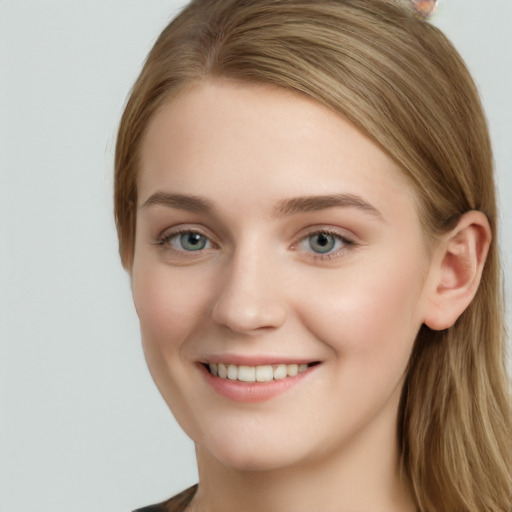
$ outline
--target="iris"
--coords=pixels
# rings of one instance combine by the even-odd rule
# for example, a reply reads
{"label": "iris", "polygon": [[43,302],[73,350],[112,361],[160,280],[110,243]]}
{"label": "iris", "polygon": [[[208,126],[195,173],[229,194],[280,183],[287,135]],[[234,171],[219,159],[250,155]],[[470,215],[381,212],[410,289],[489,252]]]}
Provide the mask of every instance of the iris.
{"label": "iris", "polygon": [[187,233],[184,233],[179,236],[179,241],[182,248],[187,251],[197,251],[201,250],[205,248],[207,243],[207,238],[199,233],[191,232]]}
{"label": "iris", "polygon": [[317,253],[324,254],[329,252],[333,250],[336,244],[336,237],[327,233],[318,233],[313,235],[309,239],[309,244],[312,250]]}

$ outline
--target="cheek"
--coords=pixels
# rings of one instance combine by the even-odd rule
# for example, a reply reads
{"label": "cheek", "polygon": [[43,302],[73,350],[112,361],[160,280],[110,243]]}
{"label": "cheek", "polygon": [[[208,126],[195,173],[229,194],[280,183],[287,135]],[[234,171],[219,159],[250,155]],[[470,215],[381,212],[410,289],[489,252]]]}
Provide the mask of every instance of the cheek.
{"label": "cheek", "polygon": [[182,270],[175,272],[166,267],[158,267],[151,269],[136,269],[132,277],[132,290],[135,307],[139,318],[145,350],[157,350],[162,353],[174,353],[199,323],[199,320],[207,314],[209,301],[207,277]]}
{"label": "cheek", "polygon": [[341,273],[328,283],[310,283],[310,298],[301,304],[303,322],[314,336],[331,349],[333,357],[328,360],[332,370],[329,374],[330,388],[343,397],[334,412],[345,419],[348,415],[355,415],[354,419],[360,426],[388,404],[393,404],[389,410],[394,414],[398,406],[399,394],[416,335],[420,326],[418,319],[418,305],[419,291],[414,282],[414,274],[395,267],[388,267],[386,273],[380,267],[365,267],[375,269],[371,272],[359,272],[354,269],[347,275]]}
{"label": "cheek", "polygon": [[395,354],[402,362],[407,359],[418,330],[421,324],[420,301],[422,280],[418,265],[401,264],[397,261],[392,263],[381,260],[372,264],[349,269],[329,277],[329,283],[316,280],[308,285],[309,296],[300,307],[303,312],[304,321],[314,333],[340,355],[350,355],[355,358],[360,356],[367,364],[371,358],[378,365],[384,355],[388,361]]}
{"label": "cheek", "polygon": [[132,293],[140,324],[144,354],[151,376],[164,399],[183,429],[194,439],[199,435],[198,424],[195,408],[190,403],[188,391],[184,384],[190,382],[190,366],[187,362],[186,351],[186,341],[195,335],[201,324],[200,320],[208,309],[208,296],[203,276],[195,279],[185,271],[176,271],[164,265],[134,267],[132,275]]}

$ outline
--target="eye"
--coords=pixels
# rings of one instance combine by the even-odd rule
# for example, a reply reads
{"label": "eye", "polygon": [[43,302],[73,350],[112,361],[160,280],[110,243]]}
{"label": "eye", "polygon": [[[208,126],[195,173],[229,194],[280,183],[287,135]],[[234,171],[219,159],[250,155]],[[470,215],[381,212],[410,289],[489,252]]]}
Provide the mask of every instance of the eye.
{"label": "eye", "polygon": [[344,236],[338,233],[325,230],[321,230],[309,234],[301,239],[298,244],[294,248],[311,254],[315,257],[322,259],[329,259],[340,255],[351,246],[355,245],[355,243]]}
{"label": "eye", "polygon": [[212,242],[203,234],[197,231],[188,230],[184,231],[174,232],[164,236],[159,240],[159,245],[170,245],[175,251],[194,252],[212,248]]}
{"label": "eye", "polygon": [[331,234],[321,232],[323,233],[317,233],[312,235],[307,238],[307,242],[309,247],[314,252],[321,254],[325,254],[330,252],[334,250],[339,245],[339,236],[338,238]]}

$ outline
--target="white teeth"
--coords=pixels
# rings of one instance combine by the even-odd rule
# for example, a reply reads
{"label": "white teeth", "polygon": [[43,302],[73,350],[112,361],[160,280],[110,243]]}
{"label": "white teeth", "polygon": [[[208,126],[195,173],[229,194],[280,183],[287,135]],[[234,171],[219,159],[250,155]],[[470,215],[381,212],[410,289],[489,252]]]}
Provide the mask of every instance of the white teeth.
{"label": "white teeth", "polygon": [[287,376],[288,376],[292,377],[297,375],[298,373],[298,364],[290,364],[289,366],[288,364],[286,368],[287,372]]}
{"label": "white teeth", "polygon": [[[218,366],[218,376],[222,378],[227,378],[227,368],[223,363],[219,363]],[[211,365],[210,367],[210,372],[211,370]]]}
{"label": "white teeth", "polygon": [[238,380],[246,382],[255,382],[256,378],[256,369],[255,367],[245,366],[240,366],[238,369]]}
{"label": "white teeth", "polygon": [[273,380],[273,370],[271,365],[267,365],[265,366],[257,366],[256,369],[256,380],[259,382],[267,382]]}
{"label": "white teeth", "polygon": [[209,368],[212,375],[231,380],[236,380],[244,382],[269,382],[273,380],[281,380],[287,377],[293,377],[307,370],[308,364],[279,364],[273,365],[251,366],[243,365],[239,366],[232,364],[216,363],[210,363]]}
{"label": "white teeth", "polygon": [[227,378],[231,380],[237,380],[238,378],[238,367],[234,365],[229,365],[227,369]]}
{"label": "white teeth", "polygon": [[287,370],[286,365],[282,364],[281,364],[274,367],[274,379],[276,380],[280,380],[286,378],[287,374]]}

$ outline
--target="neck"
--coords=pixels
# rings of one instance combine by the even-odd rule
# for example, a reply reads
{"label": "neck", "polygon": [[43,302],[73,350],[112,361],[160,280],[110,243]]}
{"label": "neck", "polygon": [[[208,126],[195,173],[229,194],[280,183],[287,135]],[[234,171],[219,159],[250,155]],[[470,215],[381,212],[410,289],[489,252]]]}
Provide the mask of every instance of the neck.
{"label": "neck", "polygon": [[289,467],[254,470],[234,468],[222,463],[203,447],[196,447],[199,472],[199,489],[190,507],[190,512],[262,512],[281,512],[285,511],[306,512],[317,510],[324,512],[366,512],[370,510],[382,512],[412,512],[415,508],[406,483],[400,476],[399,460],[395,426],[397,421],[389,422],[384,417],[382,425],[374,424],[372,429],[362,432],[335,452],[319,453],[305,461],[301,461]]}

